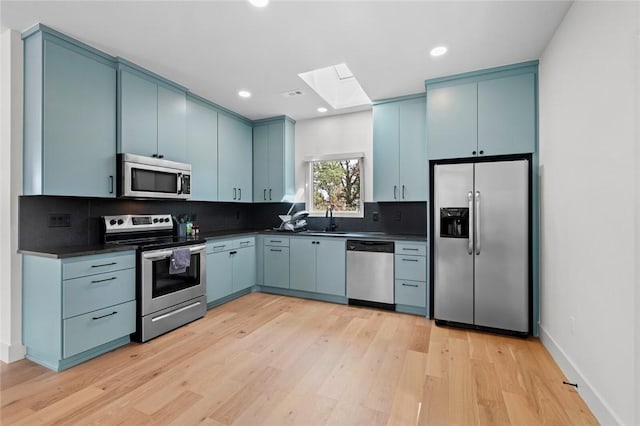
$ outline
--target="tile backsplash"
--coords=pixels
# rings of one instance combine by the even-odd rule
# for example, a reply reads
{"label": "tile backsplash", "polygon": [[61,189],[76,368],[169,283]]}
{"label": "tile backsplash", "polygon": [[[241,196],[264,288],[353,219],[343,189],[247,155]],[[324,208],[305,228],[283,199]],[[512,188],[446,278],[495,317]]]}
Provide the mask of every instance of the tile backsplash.
{"label": "tile backsplash", "polygon": [[[101,235],[99,218],[106,215],[129,214],[163,214],[170,213],[175,216],[182,214],[195,215],[202,232],[243,229],[260,230],[279,226],[280,222],[278,215],[286,214],[292,204],[286,203],[245,204],[237,203],[158,200],[136,200],[72,197],[48,196],[21,196],[19,207],[20,215],[19,244],[21,249],[54,246],[92,245],[101,243]],[[396,234],[426,235],[427,223],[427,202],[407,202],[405,203],[365,203],[364,218],[334,218],[338,231],[371,232],[384,232]],[[70,215],[70,227],[50,227],[50,215]],[[321,217],[308,217],[309,229],[323,229],[328,226],[328,219]],[[304,209],[304,203],[297,203],[294,208],[293,212]]]}

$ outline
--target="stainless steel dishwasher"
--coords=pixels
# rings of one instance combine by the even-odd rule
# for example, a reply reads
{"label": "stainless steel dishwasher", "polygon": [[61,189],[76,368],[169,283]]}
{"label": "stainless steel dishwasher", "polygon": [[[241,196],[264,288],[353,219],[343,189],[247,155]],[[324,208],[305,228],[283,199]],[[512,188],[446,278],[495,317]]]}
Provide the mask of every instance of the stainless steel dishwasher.
{"label": "stainless steel dishwasher", "polygon": [[369,306],[386,309],[395,310],[394,293],[394,242],[381,241],[347,240],[347,250],[346,254],[347,262],[347,296],[349,300],[349,304]]}

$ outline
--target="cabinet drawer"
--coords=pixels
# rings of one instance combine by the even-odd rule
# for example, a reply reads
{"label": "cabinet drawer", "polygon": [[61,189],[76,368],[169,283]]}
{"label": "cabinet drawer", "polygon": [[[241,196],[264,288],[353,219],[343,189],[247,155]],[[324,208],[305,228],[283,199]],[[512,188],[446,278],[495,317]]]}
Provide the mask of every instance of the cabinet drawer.
{"label": "cabinet drawer", "polygon": [[135,316],[136,308],[135,300],[71,318],[63,321],[63,357],[67,358],[87,350],[119,338],[130,334],[135,331]]}
{"label": "cabinet drawer", "polygon": [[230,250],[233,248],[233,241],[231,240],[218,240],[220,241],[215,241],[207,243],[206,246],[206,253],[212,253]]}
{"label": "cabinet drawer", "polygon": [[395,280],[395,303],[400,304],[421,307],[426,307],[426,282],[422,281],[400,280]]}
{"label": "cabinet drawer", "polygon": [[248,238],[237,239],[233,241],[233,248],[243,248],[248,247],[255,246],[255,237],[246,237]]}
{"label": "cabinet drawer", "polygon": [[401,279],[417,281],[426,281],[426,257],[405,255],[395,255],[395,279]]}
{"label": "cabinet drawer", "polygon": [[131,268],[135,268],[135,255],[133,251],[129,251],[117,254],[85,256],[63,260],[63,279],[68,279],[109,272]]}
{"label": "cabinet drawer", "polygon": [[264,241],[264,245],[267,246],[278,246],[289,247],[289,238],[266,237],[265,237]]}
{"label": "cabinet drawer", "polygon": [[106,307],[130,301],[135,299],[135,269],[131,268],[115,272],[95,275],[67,280],[63,281],[63,318],[67,318],[93,311]]}
{"label": "cabinet drawer", "polygon": [[399,242],[395,241],[395,253],[398,254],[409,255],[426,256],[426,244],[422,243],[417,243]]}

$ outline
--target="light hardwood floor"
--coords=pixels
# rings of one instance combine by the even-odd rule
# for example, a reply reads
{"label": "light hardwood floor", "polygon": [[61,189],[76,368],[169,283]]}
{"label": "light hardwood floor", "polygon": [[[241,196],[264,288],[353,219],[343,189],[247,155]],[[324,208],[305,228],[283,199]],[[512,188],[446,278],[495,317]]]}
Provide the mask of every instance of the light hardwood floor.
{"label": "light hardwood floor", "polygon": [[251,294],[209,311],[206,317],[147,343],[134,343],[58,374],[25,360],[1,367],[1,424],[116,424],[139,425],[145,424],[342,425],[403,425],[598,424],[575,390],[562,384],[563,375],[538,340],[513,338],[439,327],[422,317],[258,293]]}

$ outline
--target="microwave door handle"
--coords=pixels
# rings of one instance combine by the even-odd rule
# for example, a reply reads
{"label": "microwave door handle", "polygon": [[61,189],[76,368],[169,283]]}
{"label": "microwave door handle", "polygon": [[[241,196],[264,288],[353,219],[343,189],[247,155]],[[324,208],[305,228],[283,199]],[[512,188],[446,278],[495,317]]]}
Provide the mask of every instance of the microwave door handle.
{"label": "microwave door handle", "polygon": [[177,176],[177,192],[178,194],[182,194],[183,192],[183,177],[182,173],[178,173]]}

